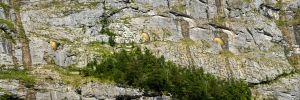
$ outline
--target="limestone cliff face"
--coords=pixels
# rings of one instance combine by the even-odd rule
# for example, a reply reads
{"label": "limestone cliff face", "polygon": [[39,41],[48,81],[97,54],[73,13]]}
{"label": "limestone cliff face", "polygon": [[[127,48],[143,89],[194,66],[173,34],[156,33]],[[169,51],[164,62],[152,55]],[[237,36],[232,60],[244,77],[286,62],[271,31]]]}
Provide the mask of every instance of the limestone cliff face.
{"label": "limestone cliff face", "polygon": [[[2,37],[0,43],[0,60],[0,64],[12,65],[16,64],[23,65],[30,64],[33,68],[42,66],[49,63],[54,63],[60,66],[65,67],[73,65],[80,67],[84,66],[94,58],[101,58],[102,54],[118,50],[122,48],[126,49],[127,45],[133,43],[153,51],[155,55],[159,56],[163,55],[166,59],[182,65],[193,65],[199,67],[203,67],[205,71],[221,77],[232,77],[238,79],[242,79],[249,83],[258,86],[253,89],[253,95],[258,97],[275,96],[285,99],[296,99],[300,94],[292,94],[300,92],[298,87],[294,86],[293,82],[300,82],[296,77],[291,84],[285,84],[257,85],[275,80],[279,76],[285,73],[290,73],[299,69],[298,60],[299,56],[300,30],[299,15],[300,17],[300,0],[20,0],[20,10],[16,11],[11,8],[7,14],[5,9],[0,10],[0,17],[23,27],[25,33],[29,40],[29,49],[21,50],[27,47],[26,42],[18,41],[14,42],[6,38]],[[109,42],[109,34],[100,34],[106,28],[116,34],[114,41],[120,44],[116,47],[111,47],[107,45],[91,46],[90,44],[94,42]],[[286,85],[289,87],[297,88],[290,92],[278,92],[276,87],[271,90],[264,89],[275,85]],[[1,23],[0,27],[5,33],[0,34],[10,34],[14,37],[23,30],[11,31],[7,24]],[[51,40],[62,43],[55,52],[47,41]],[[150,41],[146,41],[142,36],[141,33],[147,33],[150,37]],[[225,45],[221,45],[212,39],[221,38]],[[12,4],[15,2],[8,0],[1,0],[6,4]],[[291,77],[287,77],[282,79],[289,83]],[[24,55],[30,55],[30,57],[24,57]],[[19,13],[20,17],[16,17]]]}

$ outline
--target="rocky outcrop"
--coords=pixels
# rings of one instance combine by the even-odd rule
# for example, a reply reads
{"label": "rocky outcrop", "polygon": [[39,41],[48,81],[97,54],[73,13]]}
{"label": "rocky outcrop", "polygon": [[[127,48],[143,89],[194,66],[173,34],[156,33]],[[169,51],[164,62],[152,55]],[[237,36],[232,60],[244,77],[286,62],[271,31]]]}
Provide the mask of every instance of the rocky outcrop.
{"label": "rocky outcrop", "polygon": [[266,98],[264,97],[275,98],[273,99],[277,98],[279,100],[296,100],[300,99],[299,89],[299,74],[295,74],[293,75],[289,75],[291,76],[284,77],[273,82],[269,84],[263,84],[259,85],[254,88],[253,94],[255,94],[258,96],[255,98]]}
{"label": "rocky outcrop", "polygon": [[[299,20],[297,16],[300,16],[299,10],[300,4],[299,0],[229,0],[74,0],[70,1],[66,0],[21,0],[20,11],[12,10],[7,11],[3,6],[0,10],[0,18],[13,22],[21,23],[25,33],[29,40],[29,44],[24,44],[24,41],[15,41],[5,38],[0,38],[0,64],[11,65],[17,64],[21,65],[25,62],[37,67],[50,63],[65,67],[73,65],[74,66],[82,67],[95,58],[101,58],[101,54],[110,53],[121,48],[125,48],[129,44],[134,43],[144,48],[147,48],[154,52],[158,57],[163,55],[166,59],[182,65],[191,65],[204,68],[204,70],[220,77],[231,77],[244,80],[250,84],[254,84],[258,87],[252,91],[259,91],[254,96],[261,97],[268,96],[263,93],[265,92],[269,95],[273,95],[279,98],[288,99],[296,98],[300,94],[292,94],[287,96],[285,92],[271,91],[265,88],[272,86],[279,86],[276,82],[269,85],[260,85],[267,81],[275,80],[284,73],[290,73],[298,70],[299,56]],[[82,95],[91,97],[97,99],[101,99],[105,93],[105,98],[112,98],[118,95],[126,95],[120,89],[110,85],[104,85],[101,83],[86,83],[81,87],[93,87],[92,91],[98,91],[97,93],[89,92],[82,88]],[[60,99],[65,97],[63,93],[70,93],[70,97],[65,98],[78,98],[78,94],[71,92],[66,92],[66,85],[58,85],[57,87],[64,87],[65,90],[43,92],[38,93],[44,97],[39,99],[55,98]],[[21,31],[19,29],[15,31],[6,23],[0,23],[0,27],[5,33],[0,34],[10,35],[15,38]],[[120,44],[116,47],[111,47],[105,44],[111,36],[102,32],[106,28],[116,35],[114,41]],[[61,44],[55,52],[47,42],[50,40],[57,42]],[[217,37],[221,38],[225,45],[223,46],[212,39]],[[146,41],[140,34],[147,33],[150,37],[150,41]],[[139,92],[133,89],[131,94],[140,96]],[[12,4],[11,0],[1,0],[6,4]],[[287,77],[282,79],[291,79],[298,80],[296,77]],[[102,93],[101,89],[109,90],[108,92]],[[296,93],[298,88],[291,85]],[[52,96],[55,94],[60,96]]]}
{"label": "rocky outcrop", "polygon": [[162,99],[170,99],[170,97],[168,96],[161,97],[157,95],[145,92],[141,90],[137,89],[128,88],[115,85],[114,84],[100,83],[96,81],[88,81],[78,87],[72,87],[65,84],[60,76],[60,74],[55,70],[38,68],[32,71],[32,75],[36,76],[37,78],[34,85],[29,87],[21,81],[17,80],[0,80],[0,90],[4,92],[0,92],[0,96],[6,93],[10,93],[15,95],[22,99],[37,100],[60,100],[64,99],[69,100],[99,100],[106,99],[104,100],[110,99],[108,100],[125,99],[141,99],[145,100]]}

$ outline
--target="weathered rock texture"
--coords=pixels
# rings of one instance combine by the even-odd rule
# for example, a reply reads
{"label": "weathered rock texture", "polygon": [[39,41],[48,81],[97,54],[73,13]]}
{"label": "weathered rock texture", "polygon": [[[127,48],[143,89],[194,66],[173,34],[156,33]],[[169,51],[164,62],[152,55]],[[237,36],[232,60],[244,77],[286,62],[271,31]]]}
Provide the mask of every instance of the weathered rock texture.
{"label": "weathered rock texture", "polygon": [[299,74],[295,74],[287,77],[282,78],[275,81],[270,84],[265,84],[259,85],[254,89],[253,94],[259,95],[259,98],[263,98],[267,97],[276,98],[280,100],[299,100],[300,98],[299,87]]}
{"label": "weathered rock texture", "polygon": [[24,84],[25,83],[18,81],[20,80],[0,80],[0,85],[1,89],[0,96],[7,92],[14,94],[20,98],[22,99],[31,100],[100,100],[104,99],[109,100],[122,99],[136,99],[151,100],[159,98],[170,99],[170,97],[160,97],[152,96],[154,97],[149,96],[145,96],[145,92],[138,89],[127,88],[118,86],[112,84],[108,84],[96,82],[86,82],[78,87],[76,88],[66,85],[63,81],[59,74],[59,73],[54,70],[38,68],[34,70],[33,69],[32,74],[38,76],[38,77],[34,86],[29,87]]}
{"label": "weathered rock texture", "polygon": [[[72,65],[82,67],[94,58],[100,58],[102,54],[111,52],[126,46],[110,47],[106,45],[100,45],[96,47],[90,46],[91,42],[108,42],[109,38],[108,34],[101,34],[102,28],[108,28],[113,32],[117,34],[114,40],[121,45],[131,44],[132,41],[142,47],[150,49],[158,56],[163,55],[166,59],[182,65],[193,65],[198,67],[202,67],[208,72],[221,77],[232,77],[238,79],[242,79],[251,84],[259,84],[274,80],[283,73],[290,73],[299,69],[298,60],[300,37],[299,33],[300,27],[298,16],[300,16],[299,10],[300,4],[300,0],[190,0],[70,0],[21,0],[20,18],[22,25],[29,40],[29,53],[32,66],[41,66],[48,63],[54,63],[60,66],[66,67]],[[23,44],[16,40],[16,44],[5,38],[0,38],[0,64],[13,65],[17,63],[22,65],[22,56],[25,53],[20,50]],[[292,96],[281,96],[285,93],[276,91],[269,91],[263,88],[274,85],[259,85],[257,94],[252,95],[259,97],[264,97],[263,91],[268,91],[268,94],[287,99],[299,96],[299,94]],[[0,18],[15,22],[14,10],[8,12],[8,16],[6,12],[0,9]],[[50,40],[62,43],[55,52],[47,42]],[[5,32],[1,34],[18,34],[15,32],[11,32],[7,26],[0,24],[0,28]],[[212,39],[217,37],[221,38],[225,44],[224,47]],[[140,34],[147,33],[150,37],[150,41],[146,41]],[[3,3],[10,4],[10,0],[4,0]],[[296,92],[300,92],[298,87],[294,87]],[[96,98],[103,98],[96,95],[92,95]],[[86,87],[95,83],[87,83]],[[42,95],[47,95],[53,92],[48,92]],[[104,22],[109,19],[109,23]],[[289,79],[294,77],[286,77]]]}

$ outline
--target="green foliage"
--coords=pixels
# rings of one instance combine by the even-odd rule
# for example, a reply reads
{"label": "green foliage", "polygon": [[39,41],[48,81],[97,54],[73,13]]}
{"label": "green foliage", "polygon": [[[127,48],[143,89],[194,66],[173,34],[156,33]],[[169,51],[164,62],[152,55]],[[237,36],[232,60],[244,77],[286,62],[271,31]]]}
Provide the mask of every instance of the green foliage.
{"label": "green foliage", "polygon": [[100,54],[106,54],[110,53],[110,51],[107,47],[103,46],[105,43],[106,42],[93,41],[91,42],[87,44],[89,45],[87,45],[89,49],[91,49],[96,52]]}
{"label": "green foliage", "polygon": [[226,19],[224,18],[215,18],[211,21],[213,21],[213,23],[222,25],[225,21],[226,23]]}
{"label": "green foliage", "polygon": [[100,23],[105,26],[108,26],[110,24],[110,20],[106,17],[104,17],[103,21],[102,19]]}
{"label": "green foliage", "polygon": [[192,45],[195,44],[195,41],[191,40],[193,39],[187,38],[183,38],[182,40],[181,38],[181,43],[188,45]]}
{"label": "green foliage", "polygon": [[181,13],[185,11],[187,8],[183,5],[176,5],[174,6],[173,6],[172,10],[177,12],[181,12]]}
{"label": "green foliage", "polygon": [[[277,25],[278,26],[282,26],[287,27],[289,25],[295,25],[300,24],[300,8],[296,9],[294,9],[294,11],[296,14],[294,17],[294,19],[289,21],[280,20],[276,20],[275,22]],[[284,16],[286,13],[284,10],[280,10],[280,15]]]}
{"label": "green foliage", "polygon": [[294,11],[296,14],[294,18],[295,19],[291,21],[291,24],[295,25],[299,25],[300,23],[300,8],[296,9]]}
{"label": "green foliage", "polygon": [[19,36],[19,38],[24,39],[25,39],[26,42],[29,42],[29,38],[27,37],[25,33],[20,33]]}
{"label": "green foliage", "polygon": [[6,15],[8,15],[9,9],[11,9],[11,8],[15,10],[19,10],[21,9],[17,6],[12,5],[8,5],[2,2],[0,2],[0,7],[2,7],[3,8]]}
{"label": "green foliage", "polygon": [[33,85],[35,82],[35,77],[29,75],[27,71],[28,70],[20,70],[16,68],[11,69],[7,69],[3,68],[6,66],[4,65],[2,65],[0,71],[0,79],[19,79],[26,83],[28,85]]}
{"label": "green foliage", "polygon": [[114,36],[109,36],[109,41],[108,41],[110,45],[110,46],[114,47],[116,44],[116,42],[114,40]]}
{"label": "green foliage", "polygon": [[123,10],[118,8],[114,8],[112,9],[106,9],[108,10],[112,13],[117,13]]}
{"label": "green foliage", "polygon": [[280,0],[274,5],[280,9],[282,8],[283,4],[282,0]]}
{"label": "green foliage", "polygon": [[242,0],[245,2],[249,4],[250,2],[251,4],[251,0]]}
{"label": "green foliage", "polygon": [[89,9],[94,9],[92,8],[98,7],[96,6],[100,3],[98,2],[91,2],[90,4],[86,5]]}
{"label": "green foliage", "polygon": [[7,39],[11,40],[13,43],[16,43],[16,41],[13,37],[12,34],[5,33],[4,37]]}
{"label": "green foliage", "polygon": [[7,5],[1,2],[0,5],[4,10],[4,11],[8,11],[10,7],[10,6]]}
{"label": "green foliage", "polygon": [[111,55],[106,55],[101,59],[101,63],[97,64],[96,60],[87,64],[87,66],[82,70],[82,74],[86,76],[93,76],[99,78],[103,80],[110,80],[122,85],[136,87],[143,89],[147,91],[153,91],[160,94],[164,94],[171,93],[174,98],[181,100],[203,100],[207,99],[212,100],[251,100],[251,92],[249,88],[245,82],[241,80],[237,80],[229,79],[226,80],[216,77],[209,73],[205,73],[202,68],[199,69],[191,66],[187,67],[183,67],[175,64],[169,61],[165,63],[165,59],[162,55],[159,59],[155,56],[147,48],[143,53],[140,48],[136,48],[129,52],[122,50]]}
{"label": "green foliage", "polygon": [[127,18],[121,18],[119,19],[124,21],[122,22],[125,24],[130,24],[130,22],[128,22],[132,19],[129,17],[125,17]]}
{"label": "green foliage", "polygon": [[12,30],[15,30],[14,24],[13,23],[6,20],[0,19],[0,23],[5,24]]}
{"label": "green foliage", "polygon": [[20,7],[18,6],[12,5],[11,7],[16,10],[19,11],[20,9]]}
{"label": "green foliage", "polygon": [[86,31],[86,28],[84,24],[83,24],[78,27],[82,28],[82,30],[85,34]]}
{"label": "green foliage", "polygon": [[57,0],[52,0],[51,4],[52,3],[54,5],[60,5],[62,3]]}
{"label": "green foliage", "polygon": [[227,57],[231,57],[235,55],[229,50],[223,50],[221,53],[221,55]]}
{"label": "green foliage", "polygon": [[23,100],[21,99],[15,95],[3,94],[5,95],[1,95],[0,98],[0,100]]}
{"label": "green foliage", "polygon": [[116,35],[114,32],[110,31],[110,29],[108,28],[104,28],[99,32],[102,34],[107,34],[109,37],[109,41],[108,41],[110,45],[111,47],[112,45],[112,47],[116,45],[116,41],[115,43],[114,39]]}
{"label": "green foliage", "polygon": [[289,75],[288,73],[284,72],[279,76],[281,77],[285,77]]}
{"label": "green foliage", "polygon": [[[56,65],[48,64],[46,65],[44,65],[46,66],[42,68],[45,69],[49,69],[51,70],[59,73],[59,76],[63,82],[64,83],[66,83],[66,85],[76,88],[79,88],[83,83],[90,82],[103,82],[96,78],[92,77],[81,77],[83,76],[76,73],[81,71],[81,68],[75,67],[76,66],[71,66],[64,68],[61,67]],[[47,80],[56,80],[56,79],[50,76],[46,77]],[[110,82],[105,82],[108,83]]]}
{"label": "green foliage", "polygon": [[105,34],[109,36],[115,36],[117,35],[113,32],[109,30],[111,29],[107,28],[103,28],[102,30],[101,28],[100,34]]}
{"label": "green foliage", "polygon": [[97,41],[91,41],[93,42],[89,42],[88,45],[91,46],[97,46],[101,43]]}
{"label": "green foliage", "polygon": [[276,20],[275,22],[277,26],[287,26],[287,22],[285,21],[280,20]]}
{"label": "green foliage", "polygon": [[127,19],[126,21],[125,19],[124,24],[130,24],[130,23]]}

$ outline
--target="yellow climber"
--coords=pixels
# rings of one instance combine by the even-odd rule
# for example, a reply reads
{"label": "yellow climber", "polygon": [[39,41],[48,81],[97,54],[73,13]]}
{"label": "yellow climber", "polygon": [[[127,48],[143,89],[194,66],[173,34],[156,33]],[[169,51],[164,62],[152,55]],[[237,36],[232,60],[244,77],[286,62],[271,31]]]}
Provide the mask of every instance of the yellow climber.
{"label": "yellow climber", "polygon": [[148,34],[146,33],[142,33],[142,35],[148,42],[150,39],[150,38]]}
{"label": "yellow climber", "polygon": [[224,44],[224,43],[222,39],[220,38],[214,38],[213,40],[217,41],[223,48]]}
{"label": "yellow climber", "polygon": [[50,43],[51,46],[54,51],[56,51],[58,46],[61,44],[59,43],[57,43],[50,40],[48,43]]}

